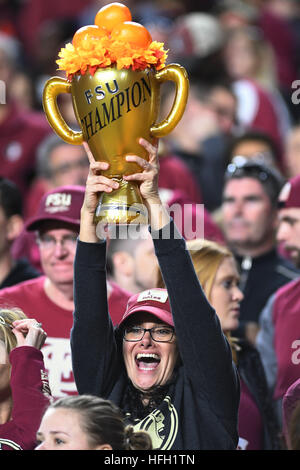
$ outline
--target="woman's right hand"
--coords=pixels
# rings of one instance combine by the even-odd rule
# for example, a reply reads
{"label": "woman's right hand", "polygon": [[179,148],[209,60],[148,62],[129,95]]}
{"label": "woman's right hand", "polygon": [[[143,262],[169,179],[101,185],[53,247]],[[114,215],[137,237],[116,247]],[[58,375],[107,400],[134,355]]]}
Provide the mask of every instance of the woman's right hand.
{"label": "woman's right hand", "polygon": [[83,145],[88,157],[90,165],[89,172],[86,182],[85,194],[83,204],[81,210],[81,217],[79,239],[84,242],[93,243],[98,242],[101,237],[96,234],[96,227],[94,223],[94,216],[99,200],[99,195],[103,192],[109,193],[118,188],[119,187],[119,183],[109,178],[102,175],[101,173],[109,168],[109,163],[105,162],[99,162],[95,160],[93,155],[89,148],[88,144],[84,141]]}
{"label": "woman's right hand", "polygon": [[109,178],[102,175],[101,172],[107,170],[109,167],[109,163],[96,161],[87,143],[85,141],[83,145],[88,157],[90,165],[88,177],[87,176],[85,195],[83,206],[82,210],[93,216],[97,207],[99,198],[99,193],[104,192],[110,193],[111,192],[119,187],[119,183]]}
{"label": "woman's right hand", "polygon": [[45,342],[47,335],[43,329],[41,323],[39,323],[34,319],[24,319],[22,320],[17,320],[12,323],[13,328],[12,331],[16,337],[17,343],[16,347],[27,346],[31,346],[36,348],[40,350]]}

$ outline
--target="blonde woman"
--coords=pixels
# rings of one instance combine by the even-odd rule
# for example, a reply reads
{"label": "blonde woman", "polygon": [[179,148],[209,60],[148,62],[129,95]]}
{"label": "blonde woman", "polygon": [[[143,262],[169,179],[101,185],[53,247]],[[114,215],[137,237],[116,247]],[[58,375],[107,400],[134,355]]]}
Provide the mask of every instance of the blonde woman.
{"label": "blonde woman", "polygon": [[[196,239],[186,242],[198,278],[208,300],[216,312],[220,321],[221,327],[231,346],[233,359],[237,366],[240,378],[241,388],[241,395],[239,411],[239,447],[246,450],[269,449],[277,449],[279,445],[277,433],[278,428],[273,411],[270,406],[265,376],[259,354],[250,344],[243,340],[237,340],[232,335],[239,325],[239,305],[244,296],[238,287],[239,281],[239,275],[233,255],[226,247],[211,241],[200,239]],[[163,280],[159,273],[158,287],[163,287]]]}
{"label": "blonde woman", "polygon": [[50,392],[42,354],[40,350],[46,339],[46,335],[42,328],[40,323],[33,319],[28,319],[22,310],[15,308],[0,308],[0,450],[34,450],[36,443],[36,433],[43,413],[50,400]]}

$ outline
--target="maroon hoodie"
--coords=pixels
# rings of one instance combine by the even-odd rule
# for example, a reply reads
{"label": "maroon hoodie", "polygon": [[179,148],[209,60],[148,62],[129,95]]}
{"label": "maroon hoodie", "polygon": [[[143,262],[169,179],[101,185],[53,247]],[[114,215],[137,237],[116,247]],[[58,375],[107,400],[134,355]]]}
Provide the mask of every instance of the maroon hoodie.
{"label": "maroon hoodie", "polygon": [[10,354],[10,362],[12,367],[10,384],[12,393],[13,405],[11,420],[4,424],[0,425],[0,450],[33,450],[36,446],[36,433],[39,427],[42,416],[46,408],[50,403],[51,398],[47,375],[44,367],[43,356],[40,350],[30,346],[22,346],[12,350]]}
{"label": "maroon hoodie", "polygon": [[273,308],[274,338],[274,345],[277,362],[277,376],[276,385],[274,393],[274,399],[282,398],[287,390],[299,377],[300,372],[299,349],[300,344],[299,299],[300,280],[296,279],[281,288],[277,291]]}

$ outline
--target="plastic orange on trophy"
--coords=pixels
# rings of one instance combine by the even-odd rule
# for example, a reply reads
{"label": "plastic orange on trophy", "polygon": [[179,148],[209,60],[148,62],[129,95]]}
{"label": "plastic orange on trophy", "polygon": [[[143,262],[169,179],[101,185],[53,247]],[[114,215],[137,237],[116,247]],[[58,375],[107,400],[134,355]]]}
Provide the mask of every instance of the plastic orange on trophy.
{"label": "plastic orange on trophy", "polygon": [[117,40],[123,42],[127,42],[136,46],[136,47],[140,47],[145,48],[149,46],[152,41],[152,38],[148,30],[143,26],[141,24],[129,21],[117,24],[112,30],[111,35],[112,39]]}
{"label": "plastic orange on trophy", "polygon": [[83,45],[84,41],[91,38],[92,37],[96,39],[97,38],[103,38],[101,37],[107,36],[108,33],[105,29],[95,25],[89,25],[81,28],[76,32],[73,38],[72,42],[75,48],[77,48]]}
{"label": "plastic orange on trophy", "polygon": [[[134,22],[122,21],[112,28],[110,33],[101,37],[84,37],[84,46],[80,47],[80,35],[76,49],[71,43],[61,52],[59,63],[61,69],[66,70],[68,78],[52,77],[46,84],[44,89],[43,104],[46,116],[54,131],[65,141],[71,144],[81,144],[86,141],[96,161],[105,161],[109,163],[109,167],[103,174],[118,181],[120,185],[118,189],[108,194],[104,193],[100,196],[94,223],[115,224],[148,223],[146,210],[143,204],[137,183],[124,180],[123,176],[142,171],[137,164],[126,161],[125,156],[132,153],[148,160],[148,154],[138,142],[140,137],[152,142],[156,138],[164,137],[172,131],[183,115],[187,101],[189,84],[185,69],[177,64],[164,65],[166,54],[161,43],[151,42],[151,34],[142,25],[138,25],[141,36],[137,36],[138,46],[125,38],[127,33],[113,34],[113,30],[127,31],[128,23],[136,25]],[[76,132],[69,127],[62,117],[57,102],[57,96],[62,93],[69,93],[72,98],[73,107],[81,131]],[[168,81],[175,82],[174,102],[168,116],[158,122],[159,115],[161,86]]]}
{"label": "plastic orange on trophy", "polygon": [[130,11],[128,7],[118,2],[115,2],[102,7],[97,13],[95,17],[95,25],[105,28],[107,31],[111,32],[114,27],[119,23],[132,20],[132,16]]}

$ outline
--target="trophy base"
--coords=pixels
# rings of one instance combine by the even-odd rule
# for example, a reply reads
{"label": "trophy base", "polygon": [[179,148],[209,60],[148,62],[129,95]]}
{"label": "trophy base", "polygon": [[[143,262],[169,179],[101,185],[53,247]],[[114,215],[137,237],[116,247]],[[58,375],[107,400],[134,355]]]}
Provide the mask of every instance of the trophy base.
{"label": "trophy base", "polygon": [[94,223],[96,224],[100,223],[106,225],[116,224],[121,225],[148,225],[148,215],[147,210],[142,201],[137,184],[135,183],[129,182],[122,180],[116,180],[120,183],[120,187],[116,190],[110,193],[102,193],[94,216]]}

